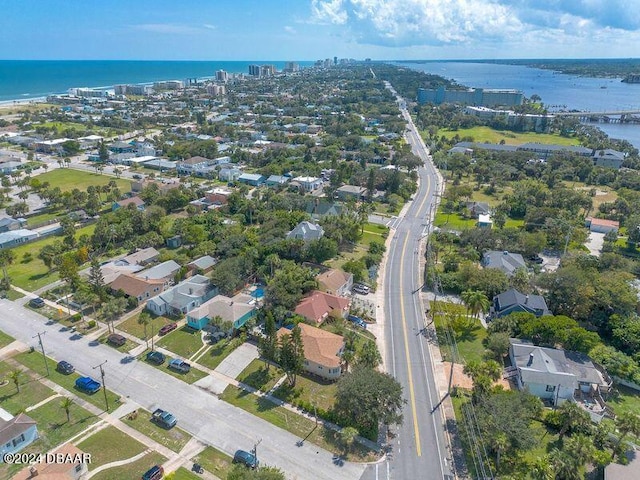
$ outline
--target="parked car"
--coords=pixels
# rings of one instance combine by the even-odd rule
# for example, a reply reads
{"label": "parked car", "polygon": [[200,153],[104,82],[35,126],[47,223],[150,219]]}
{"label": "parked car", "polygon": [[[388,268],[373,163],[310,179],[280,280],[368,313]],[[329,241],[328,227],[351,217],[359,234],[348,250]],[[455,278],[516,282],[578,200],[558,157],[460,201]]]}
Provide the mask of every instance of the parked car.
{"label": "parked car", "polygon": [[133,174],[133,179],[135,179],[139,180],[143,178],[142,175],[138,174]]}
{"label": "parked car", "polygon": [[63,361],[61,361],[57,363],[56,369],[57,371],[66,375],[73,373],[75,369],[69,362]]}
{"label": "parked car", "polygon": [[234,455],[233,463],[240,463],[250,468],[254,469],[258,467],[259,463],[258,459],[256,458],[254,454],[247,452],[243,450],[237,450]]}
{"label": "parked car", "polygon": [[84,392],[91,394],[95,393],[100,390],[101,384],[95,380],[90,377],[81,377],[75,380],[75,387]]}
{"label": "parked car", "polygon": [[352,322],[356,325],[362,328],[366,329],[367,325],[365,321],[361,318],[357,316],[353,315],[349,315],[348,314],[347,319]]}
{"label": "parked car", "polygon": [[160,328],[159,333],[159,335],[164,335],[176,329],[177,327],[177,323],[169,323]]}
{"label": "parked car", "polygon": [[156,465],[150,469],[142,475],[142,480],[160,480],[162,479],[164,475],[164,471],[162,466]]}
{"label": "parked car", "polygon": [[146,358],[147,362],[157,365],[160,365],[164,363],[165,359],[165,355],[160,352],[156,351],[151,351],[146,354]]}
{"label": "parked car", "polygon": [[34,308],[40,308],[45,306],[45,303],[43,299],[39,297],[35,298],[34,298],[29,301],[29,305]]}
{"label": "parked car", "polygon": [[170,413],[161,409],[156,409],[152,414],[151,420],[156,423],[163,427],[168,429],[174,427],[177,423],[177,418]]}
{"label": "parked car", "polygon": [[545,261],[539,255],[535,254],[528,257],[528,260],[536,264],[541,264]]}
{"label": "parked car", "polygon": [[117,334],[112,334],[108,336],[107,341],[110,344],[116,347],[118,347],[122,346],[126,343],[126,339],[124,336]]}
{"label": "parked car", "polygon": [[361,284],[356,284],[352,287],[354,292],[359,294],[366,295],[370,292],[370,288],[368,286]]}
{"label": "parked car", "polygon": [[187,373],[189,372],[191,367],[189,363],[183,361],[183,360],[179,359],[175,358],[177,359],[171,359],[168,363],[168,368],[177,371],[181,373]]}

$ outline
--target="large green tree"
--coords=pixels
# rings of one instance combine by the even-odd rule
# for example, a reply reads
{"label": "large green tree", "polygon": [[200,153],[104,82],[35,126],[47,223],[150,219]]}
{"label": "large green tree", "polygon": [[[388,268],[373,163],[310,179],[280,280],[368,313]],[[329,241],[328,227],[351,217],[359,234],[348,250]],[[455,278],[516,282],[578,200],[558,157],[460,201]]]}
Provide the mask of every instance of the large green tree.
{"label": "large green tree", "polygon": [[301,335],[301,330],[299,326],[295,326],[292,330],[290,334],[283,335],[280,340],[280,346],[278,354],[278,358],[279,364],[286,375],[288,382],[291,387],[295,386],[298,374],[302,373],[304,366],[304,347]]}

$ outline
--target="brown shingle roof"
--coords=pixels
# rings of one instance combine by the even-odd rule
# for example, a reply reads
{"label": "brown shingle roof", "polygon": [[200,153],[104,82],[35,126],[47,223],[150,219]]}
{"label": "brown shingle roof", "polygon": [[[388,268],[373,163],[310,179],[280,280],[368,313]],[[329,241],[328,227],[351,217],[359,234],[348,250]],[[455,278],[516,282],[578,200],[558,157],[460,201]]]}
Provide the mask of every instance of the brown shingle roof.
{"label": "brown shingle roof", "polygon": [[[305,359],[330,368],[339,367],[341,362],[338,354],[344,345],[344,340],[342,336],[302,323],[299,323],[304,350]],[[282,328],[277,332],[278,337],[291,334],[290,330]]]}
{"label": "brown shingle roof", "polygon": [[330,269],[325,272],[320,274],[316,278],[318,282],[324,289],[328,291],[335,292],[347,282],[350,274],[338,269]]}
{"label": "brown shingle roof", "polygon": [[137,196],[122,200],[116,203],[121,207],[125,207],[131,204],[135,205],[136,207],[144,205],[146,203],[139,197]]}
{"label": "brown shingle roof", "polygon": [[145,279],[126,274],[121,274],[110,284],[110,288],[116,291],[121,290],[128,296],[137,297],[141,295],[155,286],[160,287],[161,291],[164,284],[164,280],[145,280]]}

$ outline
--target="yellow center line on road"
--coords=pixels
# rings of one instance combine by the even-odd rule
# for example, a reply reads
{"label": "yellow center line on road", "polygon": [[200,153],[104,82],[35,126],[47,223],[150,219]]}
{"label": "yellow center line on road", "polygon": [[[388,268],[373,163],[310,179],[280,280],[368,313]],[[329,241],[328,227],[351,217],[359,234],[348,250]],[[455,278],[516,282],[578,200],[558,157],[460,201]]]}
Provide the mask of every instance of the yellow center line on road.
{"label": "yellow center line on road", "polygon": [[[407,366],[409,390],[410,402],[411,406],[416,443],[416,448],[417,456],[421,457],[421,448],[420,435],[417,418],[417,412],[415,394],[411,368],[411,359],[409,353],[408,337],[405,313],[404,301],[402,297],[404,290],[404,263],[407,259],[406,255],[406,249],[409,237],[412,232],[408,232],[405,237],[401,255],[402,261],[400,265],[400,290],[401,294],[400,299],[401,314],[405,351]],[[427,175],[427,193],[424,198],[419,207],[417,213],[421,212],[427,200],[430,187],[430,177]],[[412,254],[410,261],[416,261]]]}

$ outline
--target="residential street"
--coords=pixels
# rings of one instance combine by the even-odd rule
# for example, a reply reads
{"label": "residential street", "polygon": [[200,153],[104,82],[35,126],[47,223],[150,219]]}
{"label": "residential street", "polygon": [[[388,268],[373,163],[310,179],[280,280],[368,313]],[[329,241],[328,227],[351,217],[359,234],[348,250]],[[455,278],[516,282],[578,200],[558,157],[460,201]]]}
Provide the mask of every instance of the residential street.
{"label": "residential street", "polygon": [[436,201],[436,192],[441,186],[441,177],[432,164],[427,150],[410,118],[403,100],[399,99],[403,116],[410,127],[406,137],[414,153],[423,159],[425,166],[419,169],[420,185],[413,201],[393,233],[384,276],[386,365],[388,371],[402,384],[404,396],[407,400],[404,410],[404,424],[398,429],[393,427],[392,432],[397,435],[391,442],[392,449],[386,463],[368,468],[362,479],[434,479],[453,478],[450,470],[441,410],[434,408],[440,400],[434,377],[430,347],[422,333],[425,326],[419,292],[423,283],[419,261],[423,253],[420,249],[421,238],[425,234],[431,204]]}
{"label": "residential street", "polygon": [[106,387],[111,390],[148,410],[162,408],[170,411],[179,419],[180,427],[198,439],[232,455],[238,449],[250,450],[259,441],[258,453],[261,463],[277,466],[285,471],[288,478],[299,480],[313,479],[326,480],[359,478],[364,470],[364,465],[335,462],[332,454],[306,442],[301,446],[297,445],[299,438],[223,401],[193,385],[185,383],[155,368],[137,360],[126,362],[125,355],[112,348],[73,333],[34,312],[8,300],[0,300],[0,330],[29,345],[36,345],[35,334],[44,332],[43,341],[47,355],[57,360],[66,360],[73,364],[80,373],[100,379],[99,371],[91,368],[105,361]]}

